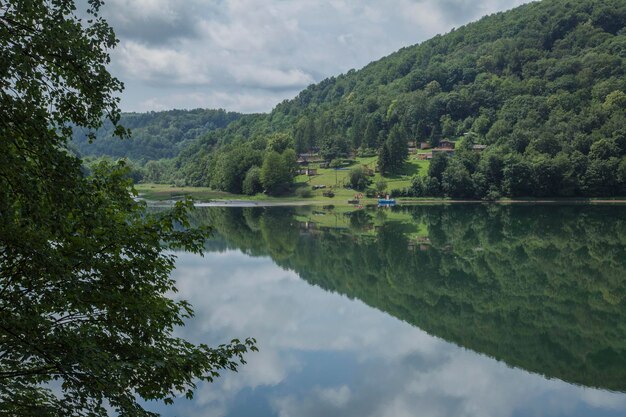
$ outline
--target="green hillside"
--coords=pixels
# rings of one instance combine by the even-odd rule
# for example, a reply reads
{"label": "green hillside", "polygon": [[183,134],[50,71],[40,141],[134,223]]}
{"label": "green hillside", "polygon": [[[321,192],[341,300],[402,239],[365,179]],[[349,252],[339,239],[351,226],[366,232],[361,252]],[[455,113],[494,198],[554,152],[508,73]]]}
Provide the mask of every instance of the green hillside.
{"label": "green hillside", "polygon": [[[506,196],[609,196],[626,194],[626,2],[619,0],[546,0],[522,6],[509,12],[495,14],[418,45],[404,48],[359,70],[329,78],[302,91],[296,98],[282,102],[269,114],[243,118],[221,130],[209,132],[183,150],[177,162],[188,185],[208,186],[225,191],[241,192],[248,171],[263,166],[270,144],[277,134],[284,134],[297,153],[314,150],[326,160],[339,159],[351,153],[361,156],[377,155],[382,174],[392,176],[405,171],[407,141],[426,142],[435,147],[445,138],[457,142],[454,157],[435,156],[425,177],[409,182],[395,194],[487,198]],[[483,151],[475,150],[473,145],[482,145]]]}

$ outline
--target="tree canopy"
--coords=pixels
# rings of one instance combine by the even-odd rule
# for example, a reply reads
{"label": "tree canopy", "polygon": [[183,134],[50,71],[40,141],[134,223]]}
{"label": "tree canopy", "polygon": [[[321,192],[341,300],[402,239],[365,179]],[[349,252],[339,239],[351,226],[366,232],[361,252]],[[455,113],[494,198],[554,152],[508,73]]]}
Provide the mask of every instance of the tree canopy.
{"label": "tree canopy", "polygon": [[179,204],[170,212],[152,213],[133,199],[125,165],[98,164],[90,176],[85,175],[80,162],[68,149],[68,143],[76,128],[87,130],[92,138],[106,116],[119,137],[128,133],[118,124],[120,113],[117,105],[123,85],[108,73],[109,52],[117,43],[114,33],[100,15],[101,0],[76,3],[66,0],[13,0],[0,3],[0,233],[0,415],[107,415],[110,408],[120,415],[149,415],[138,402],[139,398],[171,401],[181,393],[191,397],[196,379],[213,380],[221,369],[235,369],[248,349],[256,349],[253,339],[228,343],[215,348],[190,343],[174,336],[172,331],[193,313],[185,301],[174,301],[167,295],[176,288],[168,273],[174,268],[174,257],[163,252],[167,247],[199,251],[207,231],[187,228],[186,212],[190,204]]}

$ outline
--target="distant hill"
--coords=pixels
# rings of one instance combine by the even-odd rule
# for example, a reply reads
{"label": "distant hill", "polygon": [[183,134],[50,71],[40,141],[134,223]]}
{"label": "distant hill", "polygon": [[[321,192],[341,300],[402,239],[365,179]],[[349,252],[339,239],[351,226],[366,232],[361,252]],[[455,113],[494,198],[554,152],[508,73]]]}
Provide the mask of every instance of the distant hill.
{"label": "distant hill", "polygon": [[112,124],[108,120],[97,133],[95,142],[89,143],[85,134],[79,131],[75,132],[72,145],[81,156],[100,156],[125,157],[137,160],[155,160],[165,158],[171,158],[177,156],[181,148],[196,138],[213,130],[226,127],[230,123],[240,118],[243,114],[222,110],[197,109],[193,110],[173,110],[157,112],[139,113],[123,113],[120,122],[122,126],[131,129],[132,137],[125,141],[112,136],[113,130]]}
{"label": "distant hill", "polygon": [[[411,187],[396,192],[411,195],[443,195],[455,197],[493,198],[500,196],[597,196],[626,195],[626,3],[622,0],[544,0],[492,15],[415,46],[404,48],[357,71],[353,70],[310,86],[293,99],[282,102],[269,114],[239,120],[218,131],[213,131],[192,142],[180,155],[178,163],[189,184],[211,186],[229,191],[240,190],[242,185],[214,179],[225,176],[220,171],[225,165],[237,167],[228,177],[242,179],[263,157],[245,158],[249,152],[261,152],[271,136],[280,133],[289,135],[297,152],[318,148],[332,157],[354,151],[375,152],[386,157],[398,141],[424,141],[436,146],[443,138],[457,141],[455,157],[433,159],[428,177],[416,180]],[[472,150],[472,145],[483,145],[483,152]]]}

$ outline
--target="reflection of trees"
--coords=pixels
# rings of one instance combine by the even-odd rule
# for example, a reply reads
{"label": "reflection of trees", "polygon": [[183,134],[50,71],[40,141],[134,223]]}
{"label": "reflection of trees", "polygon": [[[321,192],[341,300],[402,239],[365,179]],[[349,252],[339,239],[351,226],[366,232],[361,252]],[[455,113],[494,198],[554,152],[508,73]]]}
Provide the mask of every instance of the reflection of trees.
{"label": "reflection of trees", "polygon": [[[621,208],[580,206],[558,207],[515,206],[509,207],[452,205],[398,209],[393,214],[405,214],[406,222],[427,223],[429,246],[412,246],[398,217],[378,228],[375,237],[348,233],[299,233],[292,210],[256,209],[254,218],[258,218],[258,228],[249,227],[251,214],[239,209],[221,209],[210,211],[211,220],[228,244],[255,255],[271,255],[279,265],[296,271],[308,282],[361,300],[442,338],[522,368],[583,385],[626,391],[626,222],[626,215]],[[360,213],[354,229],[363,230],[366,216]]]}

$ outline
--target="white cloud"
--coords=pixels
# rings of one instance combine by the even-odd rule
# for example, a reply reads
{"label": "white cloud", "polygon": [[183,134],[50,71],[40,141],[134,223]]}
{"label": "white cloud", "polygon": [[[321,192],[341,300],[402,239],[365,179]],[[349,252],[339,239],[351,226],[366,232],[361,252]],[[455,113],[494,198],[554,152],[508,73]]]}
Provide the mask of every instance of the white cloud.
{"label": "white cloud", "polygon": [[332,387],[328,388],[319,388],[313,391],[319,396],[321,401],[328,403],[336,407],[342,407],[348,404],[348,403],[351,398],[351,391],[349,387],[345,385],[336,388]]}
{"label": "white cloud", "polygon": [[208,69],[201,60],[196,59],[187,52],[179,51],[168,48],[157,48],[144,45],[131,41],[124,43],[117,52],[119,63],[128,76],[146,83],[157,84],[165,83],[175,85],[208,85],[211,79]]}
{"label": "white cloud", "polygon": [[313,78],[309,75],[298,69],[293,69],[285,71],[277,69],[267,68],[260,68],[247,65],[234,68],[233,75],[239,85],[254,87],[284,88],[303,87],[314,82]]}

